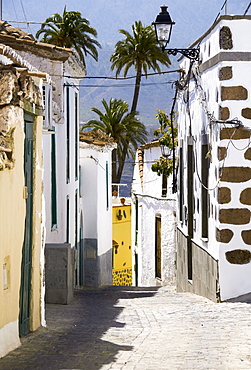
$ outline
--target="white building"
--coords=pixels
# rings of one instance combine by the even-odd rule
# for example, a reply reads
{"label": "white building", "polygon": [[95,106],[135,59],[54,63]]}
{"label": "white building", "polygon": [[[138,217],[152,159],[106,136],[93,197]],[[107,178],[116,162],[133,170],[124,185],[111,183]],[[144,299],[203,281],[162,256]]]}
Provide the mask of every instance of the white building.
{"label": "white building", "polygon": [[111,176],[111,153],[116,145],[109,136],[99,133],[92,132],[86,133],[80,132],[80,217],[81,241],[78,256],[77,254],[78,276],[78,284],[86,286],[97,286],[112,285],[112,199]]}
{"label": "white building", "polygon": [[0,168],[0,211],[3,216],[0,225],[0,340],[0,358],[13,350],[21,344],[19,337],[37,329],[41,325],[45,325],[44,284],[44,219],[42,178],[43,174],[42,139],[43,110],[42,91],[43,80],[47,78],[46,74],[39,71],[24,59],[13,49],[0,43]]}
{"label": "white building", "polygon": [[[189,78],[190,59],[183,60],[181,65],[186,72],[181,80],[178,105],[179,149],[180,155],[178,201],[179,199],[177,265],[177,283],[178,291],[189,291],[203,295],[213,300],[225,300],[245,295],[251,292],[251,231],[250,227],[251,205],[250,133],[251,127],[251,16],[221,16],[209,30],[196,41],[192,47],[200,46],[200,65],[196,61],[191,67],[191,73]],[[242,122],[245,127],[240,127],[236,119]]]}
{"label": "white building", "polygon": [[[85,68],[73,50],[35,41],[33,36],[10,26],[5,22],[0,36],[1,42],[11,46],[26,60],[42,72],[48,73],[51,78],[51,83],[44,86],[44,98],[45,110],[43,143],[44,165],[44,186],[46,217],[46,301],[53,303],[67,303],[73,298],[74,274],[74,252],[79,248],[79,207],[78,202],[79,196],[78,192],[79,186],[79,101],[79,80],[85,76]],[[62,275],[67,280],[62,282]],[[67,262],[65,272],[65,258]]]}
{"label": "white building", "polygon": [[132,243],[135,247],[134,254],[135,273],[134,280],[134,284],[141,286],[150,286],[175,284],[175,263],[176,241],[175,237],[176,233],[175,217],[176,209],[176,199],[171,190],[171,179],[167,178],[163,175],[159,176],[151,170],[152,163],[162,155],[158,141],[140,146],[136,154],[136,162],[134,170],[132,188]]}

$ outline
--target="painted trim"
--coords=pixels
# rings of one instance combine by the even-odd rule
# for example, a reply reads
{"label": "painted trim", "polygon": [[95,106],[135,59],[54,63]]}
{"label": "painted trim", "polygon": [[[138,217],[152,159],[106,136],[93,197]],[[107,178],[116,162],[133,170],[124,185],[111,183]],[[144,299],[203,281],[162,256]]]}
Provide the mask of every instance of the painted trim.
{"label": "painted trim", "polygon": [[245,61],[250,62],[251,58],[251,52],[237,52],[231,51],[233,52],[221,52],[216,55],[200,65],[199,69],[200,73],[202,73],[216,65],[222,62],[239,62],[237,61],[243,62]]}

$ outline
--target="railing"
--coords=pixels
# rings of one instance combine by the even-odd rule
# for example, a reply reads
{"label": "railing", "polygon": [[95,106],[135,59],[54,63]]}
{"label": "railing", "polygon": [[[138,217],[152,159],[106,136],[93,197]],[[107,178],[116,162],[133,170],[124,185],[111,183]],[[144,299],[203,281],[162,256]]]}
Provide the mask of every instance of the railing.
{"label": "railing", "polygon": [[118,198],[120,197],[121,187],[128,187],[131,185],[129,184],[113,183],[112,184],[112,194],[114,198]]}

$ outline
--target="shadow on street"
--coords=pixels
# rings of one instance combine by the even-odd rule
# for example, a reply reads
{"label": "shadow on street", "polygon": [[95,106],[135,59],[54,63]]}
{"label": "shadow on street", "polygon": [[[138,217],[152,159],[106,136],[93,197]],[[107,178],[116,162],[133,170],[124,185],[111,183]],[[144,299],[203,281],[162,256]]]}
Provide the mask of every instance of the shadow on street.
{"label": "shadow on street", "polygon": [[66,305],[47,304],[46,308],[46,314],[47,328],[41,328],[21,339],[23,345],[0,360],[0,369],[89,369],[99,369],[104,365],[112,363],[119,351],[132,351],[134,347],[116,344],[102,340],[102,336],[111,328],[123,328],[124,324],[115,320],[124,308],[116,305],[119,299],[136,298],[141,298],[153,296],[157,291],[159,287],[147,288],[125,287],[106,287],[108,288],[75,290],[73,303]]}

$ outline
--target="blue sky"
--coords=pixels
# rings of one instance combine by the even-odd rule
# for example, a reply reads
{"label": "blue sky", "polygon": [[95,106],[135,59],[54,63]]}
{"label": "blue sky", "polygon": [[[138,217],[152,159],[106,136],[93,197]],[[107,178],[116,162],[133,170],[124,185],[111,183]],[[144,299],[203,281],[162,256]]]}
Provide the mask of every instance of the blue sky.
{"label": "blue sky", "polygon": [[[41,1],[35,0],[2,0],[3,16],[3,20],[12,20],[42,22],[48,17],[56,12],[62,13],[65,4],[68,10],[77,10],[81,12],[83,16],[88,19],[93,27],[97,29],[100,41],[103,43],[116,41],[116,37],[119,38],[118,31],[119,28],[130,29],[130,27],[136,20],[140,20],[146,25],[150,24],[155,18],[160,8],[160,6],[164,4],[164,0],[71,0],[45,0]],[[207,29],[213,22],[225,0],[167,0],[166,4],[173,19],[176,23],[173,35],[173,39],[176,45],[178,41],[180,47],[186,47],[185,43],[192,43],[194,35],[197,37]],[[227,5],[228,14],[243,14],[250,1],[248,0],[228,0]],[[39,26],[30,25],[28,32],[35,33]],[[21,27],[26,27],[26,24],[12,24]],[[191,38],[188,37],[191,33]]]}

